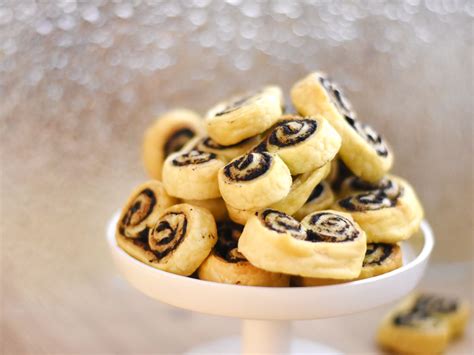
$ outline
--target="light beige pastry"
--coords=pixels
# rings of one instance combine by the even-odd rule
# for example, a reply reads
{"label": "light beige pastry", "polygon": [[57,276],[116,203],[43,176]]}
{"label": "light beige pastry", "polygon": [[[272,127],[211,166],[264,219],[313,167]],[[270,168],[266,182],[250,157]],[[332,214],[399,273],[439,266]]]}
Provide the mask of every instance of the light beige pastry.
{"label": "light beige pastry", "polygon": [[285,163],[276,155],[265,152],[260,153],[252,152],[234,159],[219,171],[218,178],[220,192],[227,205],[230,205],[236,208],[245,210],[262,208],[283,199],[290,191],[292,183],[291,175]]}
{"label": "light beige pastry", "polygon": [[245,226],[238,245],[240,252],[254,265],[265,270],[299,276],[341,279],[352,279],[360,274],[366,249],[366,239],[365,234],[352,219],[349,215],[333,211],[323,211],[309,215],[300,223],[295,219],[279,211],[266,209],[251,217]]}
{"label": "light beige pastry", "polygon": [[335,196],[331,188],[329,183],[325,181],[321,181],[313,190],[305,202],[303,206],[298,209],[293,215],[297,220],[301,220],[307,215],[313,212],[320,211],[329,208],[333,204]]}
{"label": "light beige pastry", "polygon": [[244,154],[257,144],[259,138],[255,137],[252,137],[244,140],[238,143],[228,146],[221,145],[216,142],[210,137],[199,137],[194,139],[190,142],[188,147],[190,147],[193,149],[205,152],[213,153],[225,159],[227,162],[232,160],[235,158]]}
{"label": "light beige pastry", "polygon": [[377,181],[387,173],[393,164],[393,156],[389,147],[379,134],[370,126],[359,121],[350,104],[343,94],[340,88],[323,73],[319,72],[314,72],[296,83],[291,90],[291,97],[294,105],[299,113],[306,116],[321,114],[330,122],[342,138],[342,144],[339,154],[344,162],[354,174],[368,181]]}
{"label": "light beige pastry", "polygon": [[116,237],[119,246],[132,256],[145,263],[158,269],[181,275],[188,276],[195,272],[200,265],[207,257],[217,241],[217,231],[214,219],[210,212],[206,209],[186,204],[177,204],[163,211],[154,225],[149,231],[148,238],[139,239],[127,238],[118,233]]}
{"label": "light beige pastry", "polygon": [[379,328],[377,336],[378,343],[384,348],[401,353],[416,354],[438,354],[443,352],[447,346],[450,340],[462,333],[468,320],[469,314],[469,307],[467,302],[435,295],[431,294],[423,294],[415,293],[406,298],[393,310],[384,318]]}
{"label": "light beige pastry", "polygon": [[167,192],[172,196],[178,197],[184,199],[201,200],[212,199],[220,197],[219,187],[217,180],[217,176],[219,169],[225,166],[226,161],[213,153],[209,153],[196,150],[186,151],[183,150],[172,154],[166,158],[163,169],[163,182]]}
{"label": "light beige pastry", "polygon": [[401,249],[398,244],[375,243],[368,243],[366,254],[364,258],[362,270],[358,278],[359,279],[363,279],[381,275],[394,270],[402,266],[402,254]]}
{"label": "light beige pastry", "polygon": [[[286,197],[277,202],[265,207],[273,209],[292,215],[301,208],[308,199],[317,184],[318,185],[327,175],[331,165],[328,163],[320,168],[310,172],[296,176],[293,180],[290,191]],[[264,208],[241,210],[228,205],[229,215],[234,222],[241,224],[245,224],[250,216]]]}
{"label": "light beige pastry", "polygon": [[116,235],[124,238],[135,239],[146,239],[148,236],[148,231],[155,223],[162,211],[176,203],[178,201],[167,194],[161,182],[156,180],[150,180],[140,185],[133,190],[121,212],[116,228]]}
{"label": "light beige pastry", "polygon": [[273,287],[289,285],[289,276],[277,273],[269,272],[258,268],[249,263],[245,257],[238,251],[237,245],[243,226],[230,222],[218,223],[218,231],[219,239],[214,249],[198,270],[198,275],[200,279],[204,280],[230,284],[253,286],[268,286]]}
{"label": "light beige pastry", "polygon": [[419,201],[412,187],[404,180],[398,177],[393,176],[389,176],[390,184],[385,188],[348,196],[336,202],[333,206],[334,209],[351,214],[354,219],[367,234],[367,238],[369,242],[394,243],[410,238],[419,228],[423,215],[423,210]]}
{"label": "light beige pastry", "polygon": [[164,114],[157,119],[145,132],[143,144],[143,159],[146,171],[152,178],[161,180],[162,176],[162,168],[165,158],[170,154],[180,150],[191,138],[198,134],[202,133],[203,129],[203,121],[198,114],[192,111],[184,109],[175,109]]}
{"label": "light beige pastry", "polygon": [[[387,194],[392,195],[398,193],[398,187],[392,183],[391,179],[394,175],[387,175],[380,180],[376,182],[368,182],[363,180],[358,177],[354,176],[347,177],[341,184],[339,195],[341,197],[343,197],[360,193],[383,189]],[[394,191],[390,192],[391,188]]]}
{"label": "light beige pastry", "polygon": [[300,277],[294,280],[294,284],[300,286],[320,286],[337,284],[349,281],[359,280],[376,276],[392,271],[402,266],[402,255],[400,247],[396,244],[374,243],[367,244],[367,248],[363,263],[362,269],[360,274],[355,280],[340,280],[321,278],[316,278]]}
{"label": "light beige pastry", "polygon": [[302,117],[294,115],[288,115],[280,118],[267,134],[263,142],[259,145],[258,150],[265,150],[279,155],[286,164],[290,170],[292,175],[297,175],[318,169],[325,165],[333,159],[339,150],[341,143],[341,138],[334,128],[322,116],[308,117]]}
{"label": "light beige pastry", "polygon": [[267,86],[257,92],[246,94],[218,104],[210,110],[206,115],[206,126],[208,134],[213,140],[219,144],[228,146],[238,143],[246,139],[257,135],[263,132],[272,126],[282,114],[283,98],[282,92],[280,88],[276,86]]}
{"label": "light beige pastry", "polygon": [[259,211],[265,208],[255,209],[246,209],[248,210],[235,208],[234,207],[226,203],[226,207],[228,211],[229,217],[233,222],[243,225],[245,225],[248,219],[253,215]]}
{"label": "light beige pastry", "polygon": [[222,198],[214,198],[216,199],[198,200],[183,200],[183,202],[191,205],[200,207],[205,208],[211,212],[217,222],[225,221],[229,218],[225,202]]}

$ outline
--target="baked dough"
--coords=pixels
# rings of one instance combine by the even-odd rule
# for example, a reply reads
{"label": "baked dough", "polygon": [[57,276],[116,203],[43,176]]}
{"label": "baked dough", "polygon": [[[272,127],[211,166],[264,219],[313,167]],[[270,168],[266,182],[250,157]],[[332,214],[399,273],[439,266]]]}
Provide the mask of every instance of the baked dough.
{"label": "baked dough", "polygon": [[359,193],[367,192],[381,189],[385,191],[388,195],[396,195],[398,192],[398,187],[392,181],[392,175],[387,175],[380,180],[376,182],[368,182],[363,180],[358,177],[354,176],[347,177],[342,183],[340,188],[339,195],[341,197],[352,195]]}
{"label": "baked dough", "polygon": [[173,196],[184,199],[200,200],[211,199],[220,197],[217,175],[220,168],[224,166],[226,162],[216,154],[194,150],[189,151],[183,150],[167,157],[164,164],[163,171],[163,182],[167,192]]}
{"label": "baked dough", "polygon": [[345,197],[334,204],[332,208],[351,214],[354,219],[367,234],[368,242],[396,243],[409,238],[418,230],[423,216],[423,210],[419,201],[412,187],[404,180],[398,177],[392,176],[387,177],[390,181],[388,187],[352,195]]}
{"label": "baked dough", "polygon": [[469,307],[467,302],[435,295],[431,294],[420,294],[416,293],[409,296],[384,318],[379,328],[377,339],[380,345],[385,348],[402,353],[419,354],[438,354],[444,351],[450,340],[459,335],[463,332],[469,317]]}
{"label": "baked dough", "polygon": [[162,211],[176,203],[178,201],[167,194],[161,182],[156,180],[150,180],[140,185],[133,190],[121,212],[116,228],[116,234],[125,238],[136,239],[147,238],[149,230],[155,223]]}
{"label": "baked dough", "polygon": [[277,155],[265,152],[260,153],[252,152],[235,159],[219,170],[218,176],[219,188],[223,198],[227,204],[239,209],[247,210],[263,208],[284,198],[290,191],[292,183],[292,178],[287,166]]}
{"label": "baked dough", "polygon": [[[367,244],[367,248],[363,263],[362,269],[360,275],[355,280],[359,280],[376,276],[392,271],[402,266],[402,255],[400,247],[396,244],[374,243]],[[302,277],[294,280],[294,283],[299,286],[320,286],[336,284],[354,280],[339,280],[318,278],[310,278]]]}
{"label": "baked dough", "polygon": [[175,109],[164,114],[157,119],[145,132],[143,144],[143,159],[146,171],[152,178],[161,180],[162,176],[162,168],[165,158],[170,154],[180,150],[191,138],[198,134],[202,133],[203,129],[203,121],[197,113],[186,109]]}
{"label": "baked dough", "polygon": [[341,138],[334,128],[322,116],[308,117],[302,117],[294,115],[288,115],[280,118],[278,123],[273,126],[262,143],[258,147],[259,151],[265,150],[279,155],[286,164],[290,170],[292,175],[296,175],[308,172],[322,167],[332,160],[338,152],[341,145]]}
{"label": "baked dough", "polygon": [[301,223],[290,216],[276,210],[266,209],[251,217],[245,226],[238,245],[240,252],[254,265],[265,270],[293,275],[309,277],[321,277],[339,279],[351,279],[358,276],[361,270],[366,248],[366,236],[349,215],[333,211],[323,211],[308,215]]}
{"label": "baked dough", "polygon": [[154,225],[146,238],[127,238],[120,234],[116,234],[118,245],[129,254],[139,260],[158,269],[181,275],[188,276],[195,272],[200,265],[207,257],[217,241],[217,233],[216,224],[211,213],[206,209],[186,204],[177,204],[163,211]]}
{"label": "baked dough", "polygon": [[198,200],[183,200],[183,202],[191,205],[200,207],[205,208],[210,211],[217,223],[218,222],[225,221],[229,218],[225,202],[222,198],[214,198],[216,199]]}
{"label": "baked dough", "polygon": [[291,91],[291,97],[294,105],[299,113],[306,116],[321,114],[330,122],[342,138],[342,145],[339,153],[341,158],[354,174],[368,181],[377,181],[387,173],[393,164],[393,156],[388,145],[384,140],[372,127],[359,121],[349,102],[342,93],[341,89],[322,72],[314,72],[295,84]]}
{"label": "baked dough", "polygon": [[289,285],[289,276],[277,273],[269,272],[258,268],[249,263],[245,257],[238,251],[237,245],[243,226],[230,222],[218,223],[218,231],[219,239],[214,249],[198,270],[198,275],[200,279],[222,283],[252,286],[268,286],[272,287]]}
{"label": "baked dough", "polygon": [[320,168],[310,172],[296,176],[293,180],[290,191],[286,197],[276,203],[257,209],[249,209],[245,210],[236,208],[230,205],[227,205],[230,219],[235,222],[241,224],[245,224],[250,217],[260,210],[267,207],[273,209],[292,215],[301,208],[310,196],[316,185],[318,185],[321,180],[325,178],[328,173],[331,165],[328,163]]}
{"label": "baked dough", "polygon": [[312,191],[308,198],[303,206],[296,211],[293,216],[299,220],[303,219],[305,216],[313,212],[320,211],[329,208],[333,204],[335,197],[333,192],[328,182],[322,180]]}
{"label": "baked dough", "polygon": [[213,153],[223,158],[228,162],[250,150],[256,144],[259,138],[255,137],[248,138],[238,143],[229,146],[225,146],[215,142],[212,138],[208,137],[201,137],[194,139],[190,145],[194,149],[205,152]]}
{"label": "baked dough", "polygon": [[218,104],[207,112],[206,117],[206,125],[209,136],[216,142],[222,145],[232,145],[259,134],[263,132],[272,126],[282,114],[283,96],[281,89],[276,86],[268,86],[256,92],[246,94]]}

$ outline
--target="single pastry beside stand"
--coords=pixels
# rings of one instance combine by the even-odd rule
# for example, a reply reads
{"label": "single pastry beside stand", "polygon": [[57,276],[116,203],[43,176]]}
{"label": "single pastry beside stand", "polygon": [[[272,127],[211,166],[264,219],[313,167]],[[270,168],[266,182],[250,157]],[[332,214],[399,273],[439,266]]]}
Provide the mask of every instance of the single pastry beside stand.
{"label": "single pastry beside stand", "polygon": [[118,214],[112,218],[107,227],[107,241],[115,263],[123,277],[137,289],[155,300],[177,307],[196,312],[243,319],[241,336],[219,339],[188,350],[187,354],[240,352],[244,354],[264,353],[269,354],[294,353],[311,353],[342,354],[338,350],[316,343],[301,339],[296,339],[291,336],[291,320],[308,320],[335,317],[365,311],[394,301],[404,296],[414,289],[424,273],[435,242],[431,228],[426,220],[422,222],[420,232],[408,240],[401,243],[404,261],[402,267],[388,273],[367,279],[335,285],[311,287],[293,287],[273,288],[222,284],[189,278],[155,269],[133,258],[118,247],[115,238],[115,228],[118,218]]}

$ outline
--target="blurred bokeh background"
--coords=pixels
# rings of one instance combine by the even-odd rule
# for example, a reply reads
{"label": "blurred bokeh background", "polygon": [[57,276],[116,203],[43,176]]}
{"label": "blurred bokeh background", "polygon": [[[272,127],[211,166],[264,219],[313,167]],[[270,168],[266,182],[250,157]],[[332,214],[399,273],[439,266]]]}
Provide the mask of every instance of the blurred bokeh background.
{"label": "blurred bokeh background", "polygon": [[[100,0],[14,1],[0,0],[0,103],[2,282],[2,334],[5,353],[43,353],[178,352],[199,341],[237,330],[237,322],[187,313],[154,303],[127,286],[116,274],[106,247],[104,233],[107,220],[122,204],[133,186],[146,178],[140,158],[142,132],[161,111],[178,106],[192,108],[202,113],[213,104],[236,92],[266,84],[279,84],[288,92],[293,82],[312,70],[323,69],[344,86],[360,117],[381,131],[395,151],[395,172],[411,181],[418,192],[438,238],[432,266],[423,286],[472,297],[473,223],[473,30],[474,2],[467,0],[346,1],[148,0],[112,1]],[[372,332],[383,309],[344,320],[346,327],[367,319],[368,329],[358,329],[343,342],[330,330],[313,332],[306,326],[297,326],[297,332],[325,340],[350,352],[373,351]],[[323,325],[339,326],[336,319]],[[460,343],[459,353],[470,344]],[[195,334],[183,340],[183,332]],[[317,320],[314,329],[324,324]]]}

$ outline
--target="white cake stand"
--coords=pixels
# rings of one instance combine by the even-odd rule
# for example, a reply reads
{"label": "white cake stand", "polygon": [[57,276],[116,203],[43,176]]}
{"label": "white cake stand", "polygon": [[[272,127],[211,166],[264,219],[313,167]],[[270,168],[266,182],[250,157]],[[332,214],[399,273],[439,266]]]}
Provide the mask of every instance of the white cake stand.
{"label": "white cake stand", "polygon": [[434,244],[433,232],[426,220],[421,223],[421,232],[401,244],[405,264],[401,268],[373,278],[336,285],[311,287],[288,287],[280,288],[260,287],[220,284],[177,275],[155,269],[133,258],[117,246],[114,235],[117,215],[109,224],[107,231],[107,238],[113,258],[122,275],[137,289],[154,299],[174,306],[197,312],[243,319],[241,338],[236,337],[226,338],[202,345],[189,351],[188,354],[227,354],[231,353],[256,354],[284,354],[288,353],[341,354],[336,350],[313,342],[291,338],[291,320],[306,320],[333,317],[364,311],[393,301],[409,293],[418,283],[424,272]]}

